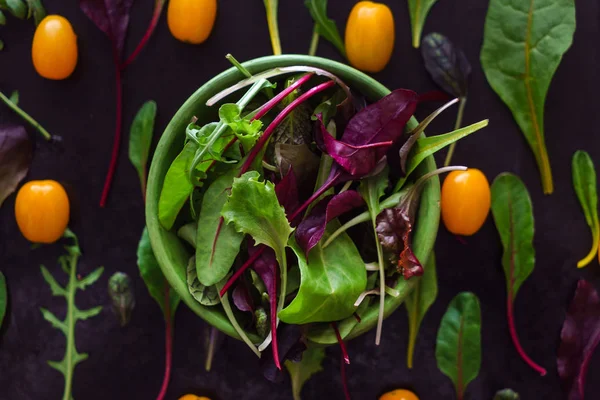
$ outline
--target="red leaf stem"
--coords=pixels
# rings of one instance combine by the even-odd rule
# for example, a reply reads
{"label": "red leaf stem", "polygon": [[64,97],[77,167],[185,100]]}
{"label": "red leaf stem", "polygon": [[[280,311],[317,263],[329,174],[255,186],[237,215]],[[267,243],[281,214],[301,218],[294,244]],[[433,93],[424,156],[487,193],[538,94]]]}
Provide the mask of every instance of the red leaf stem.
{"label": "red leaf stem", "polygon": [[257,120],[263,117],[267,113],[276,105],[295,90],[310,79],[315,73],[308,73],[300,78],[289,86],[289,87],[284,89],[278,94],[262,106],[257,113],[251,120]]}
{"label": "red leaf stem", "polygon": [[344,391],[345,399],[347,400],[351,400],[348,384],[346,370],[346,364],[343,355],[342,355],[340,359],[340,367],[342,386]]}
{"label": "red leaf stem", "polygon": [[521,345],[516,331],[514,319],[513,310],[512,293],[509,293],[507,304],[507,316],[511,338],[514,345],[520,357],[533,369],[538,372],[541,376],[545,376],[547,372],[545,369],[536,363],[526,354]]}
{"label": "red leaf stem", "polygon": [[172,325],[170,305],[170,288],[168,282],[165,282],[165,303],[164,307],[166,331],[165,334],[165,370],[162,385],[157,400],[164,400],[167,392],[171,373],[172,355]]}
{"label": "red leaf stem", "polygon": [[240,276],[262,255],[266,248],[265,246],[261,246],[257,251],[252,254],[248,260],[236,271],[223,287],[220,292],[220,297],[224,297],[225,294]]}
{"label": "red leaf stem", "polygon": [[340,367],[341,376],[342,384],[346,400],[350,400],[351,398],[348,386],[346,371],[346,364],[350,364],[350,362],[346,347],[341,336],[336,322],[332,322],[331,325],[335,332],[341,350]]}
{"label": "red leaf stem", "polygon": [[135,49],[127,59],[120,66],[121,70],[123,70],[135,60],[141,51],[145,46],[149,40],[155,29],[160,18],[165,2],[165,0],[156,0],[151,21],[150,22],[144,35],[138,44]]}
{"label": "red leaf stem", "polygon": [[254,160],[267,142],[277,127],[293,110],[313,96],[335,85],[335,81],[329,81],[310,89],[301,95],[281,111],[269,126],[265,130],[256,144],[252,149],[248,157],[242,166],[240,172],[240,176],[248,171]]}

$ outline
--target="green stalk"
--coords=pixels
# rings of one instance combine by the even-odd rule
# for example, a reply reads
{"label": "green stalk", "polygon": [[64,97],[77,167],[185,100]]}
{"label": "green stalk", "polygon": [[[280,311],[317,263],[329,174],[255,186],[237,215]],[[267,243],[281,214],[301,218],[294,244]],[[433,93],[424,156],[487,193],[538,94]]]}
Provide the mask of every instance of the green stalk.
{"label": "green stalk", "polygon": [[[234,314],[228,299],[228,295],[227,293],[222,297],[220,297],[222,306],[224,311],[233,327],[241,338],[260,359],[261,354],[255,345],[249,338],[239,324]],[[219,291],[222,289],[223,285],[217,284]]]}
{"label": "green stalk", "polygon": [[384,317],[385,305],[385,275],[383,255],[383,251],[377,235],[376,228],[376,215],[372,215],[372,221],[373,229],[376,245],[378,255],[378,259],[380,279],[380,303],[375,343],[377,345],[379,345],[381,340],[383,321]]}
{"label": "green stalk", "polygon": [[317,25],[315,24],[314,26],[312,38],[308,54],[311,56],[315,56],[317,51],[320,36],[317,30]]}
{"label": "green stalk", "polygon": [[14,103],[6,96],[0,91],[0,99],[10,108],[15,112],[23,119],[40,132],[43,136],[45,140],[49,141],[52,139],[52,135],[47,131],[35,120],[29,115]]}
{"label": "green stalk", "polygon": [[[467,101],[467,97],[460,97],[459,101],[459,105],[454,130],[455,131],[461,127],[463,118],[464,110]],[[444,168],[450,165],[452,157],[454,153],[456,145],[456,141],[450,145],[445,161]]]}
{"label": "green stalk", "polygon": [[[409,369],[413,369],[413,360],[414,350],[418,333],[417,324],[418,311],[419,301],[417,297],[412,303],[412,311],[409,316],[409,338],[407,354],[407,365]],[[418,296],[420,281],[416,285],[412,293],[414,293]]]}
{"label": "green stalk", "polygon": [[251,78],[252,74],[231,54],[226,54],[226,59],[232,64],[247,78]]}
{"label": "green stalk", "polygon": [[278,8],[278,0],[263,0],[266,8],[267,18],[268,27],[274,55],[281,55],[282,53],[278,24],[277,14]]}
{"label": "green stalk", "polygon": [[75,342],[74,338],[75,334],[75,321],[74,317],[75,297],[75,293],[77,286],[76,271],[77,261],[77,257],[72,256],[70,262],[69,282],[68,286],[67,301],[68,306],[66,320],[68,329],[66,351],[65,359],[67,364],[66,363],[65,386],[63,400],[71,400],[72,398],[71,394],[74,368],[75,367],[73,350],[75,349]]}

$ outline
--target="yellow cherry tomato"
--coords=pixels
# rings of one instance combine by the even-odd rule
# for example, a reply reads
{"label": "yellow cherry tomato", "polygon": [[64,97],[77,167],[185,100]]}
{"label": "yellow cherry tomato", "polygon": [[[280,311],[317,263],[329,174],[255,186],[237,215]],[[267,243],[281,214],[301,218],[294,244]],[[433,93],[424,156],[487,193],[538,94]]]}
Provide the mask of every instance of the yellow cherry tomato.
{"label": "yellow cherry tomato", "polygon": [[398,389],[400,390],[396,390],[386,393],[379,398],[379,400],[419,400],[419,398],[411,391],[403,389]]}
{"label": "yellow cherry tomato", "polygon": [[345,36],[345,44],[347,56],[351,65],[358,69],[373,73],[381,71],[387,64],[391,57],[394,45],[395,35],[394,19],[391,11],[388,6],[370,1],[361,1],[354,6],[349,16],[346,27]]}
{"label": "yellow cherry tomato", "polygon": [[210,398],[206,397],[201,397],[191,394],[187,394],[179,398],[179,400],[210,400]]}
{"label": "yellow cherry tomato", "polygon": [[78,58],[77,38],[69,21],[62,16],[54,15],[47,15],[40,23],[36,29],[33,40],[32,47],[32,58],[34,67],[40,76],[48,79],[61,80],[70,76],[76,67]]}
{"label": "yellow cherry tomato", "polygon": [[441,199],[441,204],[442,218],[447,229],[454,234],[468,236],[472,235],[478,231],[486,220],[490,209],[491,199],[491,195],[489,183],[484,174],[479,169],[469,169],[465,171],[454,171],[449,174],[444,181],[442,188]]}
{"label": "yellow cherry tomato", "polygon": [[172,35],[177,39],[181,41],[193,44],[199,44],[205,41],[209,37],[215,21],[217,9],[217,0],[170,0],[168,8],[167,17],[168,26]]}
{"label": "yellow cherry tomato", "polygon": [[15,214],[17,223],[21,232],[25,238],[34,243],[52,243],[58,240],[63,234],[68,225],[70,209],[69,200],[66,192],[62,185],[55,181],[51,180],[45,180],[43,181],[31,181],[25,184],[19,191],[16,198],[15,207]]}

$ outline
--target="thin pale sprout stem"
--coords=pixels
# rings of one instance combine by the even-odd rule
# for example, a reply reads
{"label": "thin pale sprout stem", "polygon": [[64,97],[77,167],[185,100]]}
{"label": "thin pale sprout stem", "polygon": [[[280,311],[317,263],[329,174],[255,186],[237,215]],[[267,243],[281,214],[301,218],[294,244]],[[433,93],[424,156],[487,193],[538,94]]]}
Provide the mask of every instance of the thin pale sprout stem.
{"label": "thin pale sprout stem", "polygon": [[314,26],[313,33],[309,50],[308,54],[311,56],[315,56],[318,48],[319,40],[320,36],[317,30],[317,25],[315,24]]}
{"label": "thin pale sprout stem", "polygon": [[[461,128],[464,112],[465,106],[467,101],[467,97],[461,97],[459,101],[459,106],[457,114],[454,130]],[[454,153],[456,145],[456,142],[451,144],[446,157],[444,165],[446,167],[450,165],[452,157]]]}

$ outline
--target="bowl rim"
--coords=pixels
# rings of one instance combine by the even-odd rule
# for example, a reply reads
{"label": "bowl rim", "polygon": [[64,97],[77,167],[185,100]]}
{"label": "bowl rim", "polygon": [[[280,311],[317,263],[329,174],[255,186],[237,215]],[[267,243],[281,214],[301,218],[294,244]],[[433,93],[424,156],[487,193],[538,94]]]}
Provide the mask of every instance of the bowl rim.
{"label": "bowl rim", "polygon": [[[183,138],[186,133],[180,129],[180,124],[189,122],[190,112],[205,107],[205,99],[245,77],[235,67],[231,67],[212,78],[194,92],[177,111],[163,132],[153,156],[148,176],[146,211],[146,222],[152,247],[159,265],[168,282],[186,304],[191,309],[208,323],[230,336],[241,339],[223,312],[212,307],[204,306],[195,300],[189,292],[185,278],[185,264],[183,282],[180,274],[174,270],[183,266],[174,265],[173,256],[168,248],[165,237],[176,233],[164,229],[158,221],[158,201],[167,169],[161,163],[171,163],[173,159],[165,160],[172,145]],[[304,65],[326,69],[338,76],[352,88],[367,96],[372,100],[376,100],[390,93],[390,90],[373,78],[345,64],[324,58],[305,55],[281,55],[256,58],[241,64],[253,74],[277,67],[296,65]],[[413,239],[414,252],[421,262],[426,263],[434,245],[438,230],[440,214],[440,184],[437,176],[427,181],[422,194]],[[372,329],[378,317],[378,307],[370,307],[362,317],[360,323],[353,323],[354,317],[350,317],[339,324],[344,339],[354,338]],[[401,294],[397,297],[386,296],[384,317],[388,316],[403,303],[404,299],[413,289],[418,279],[414,278],[408,281],[399,280],[396,288]],[[317,344],[326,345],[338,343],[334,333],[327,323],[325,328],[308,335],[308,339]],[[436,165],[431,155],[420,166],[415,173],[419,175],[434,170]],[[257,344],[263,341],[258,336],[247,332],[250,339]],[[407,129],[412,129],[418,124],[413,116],[407,125]]]}

